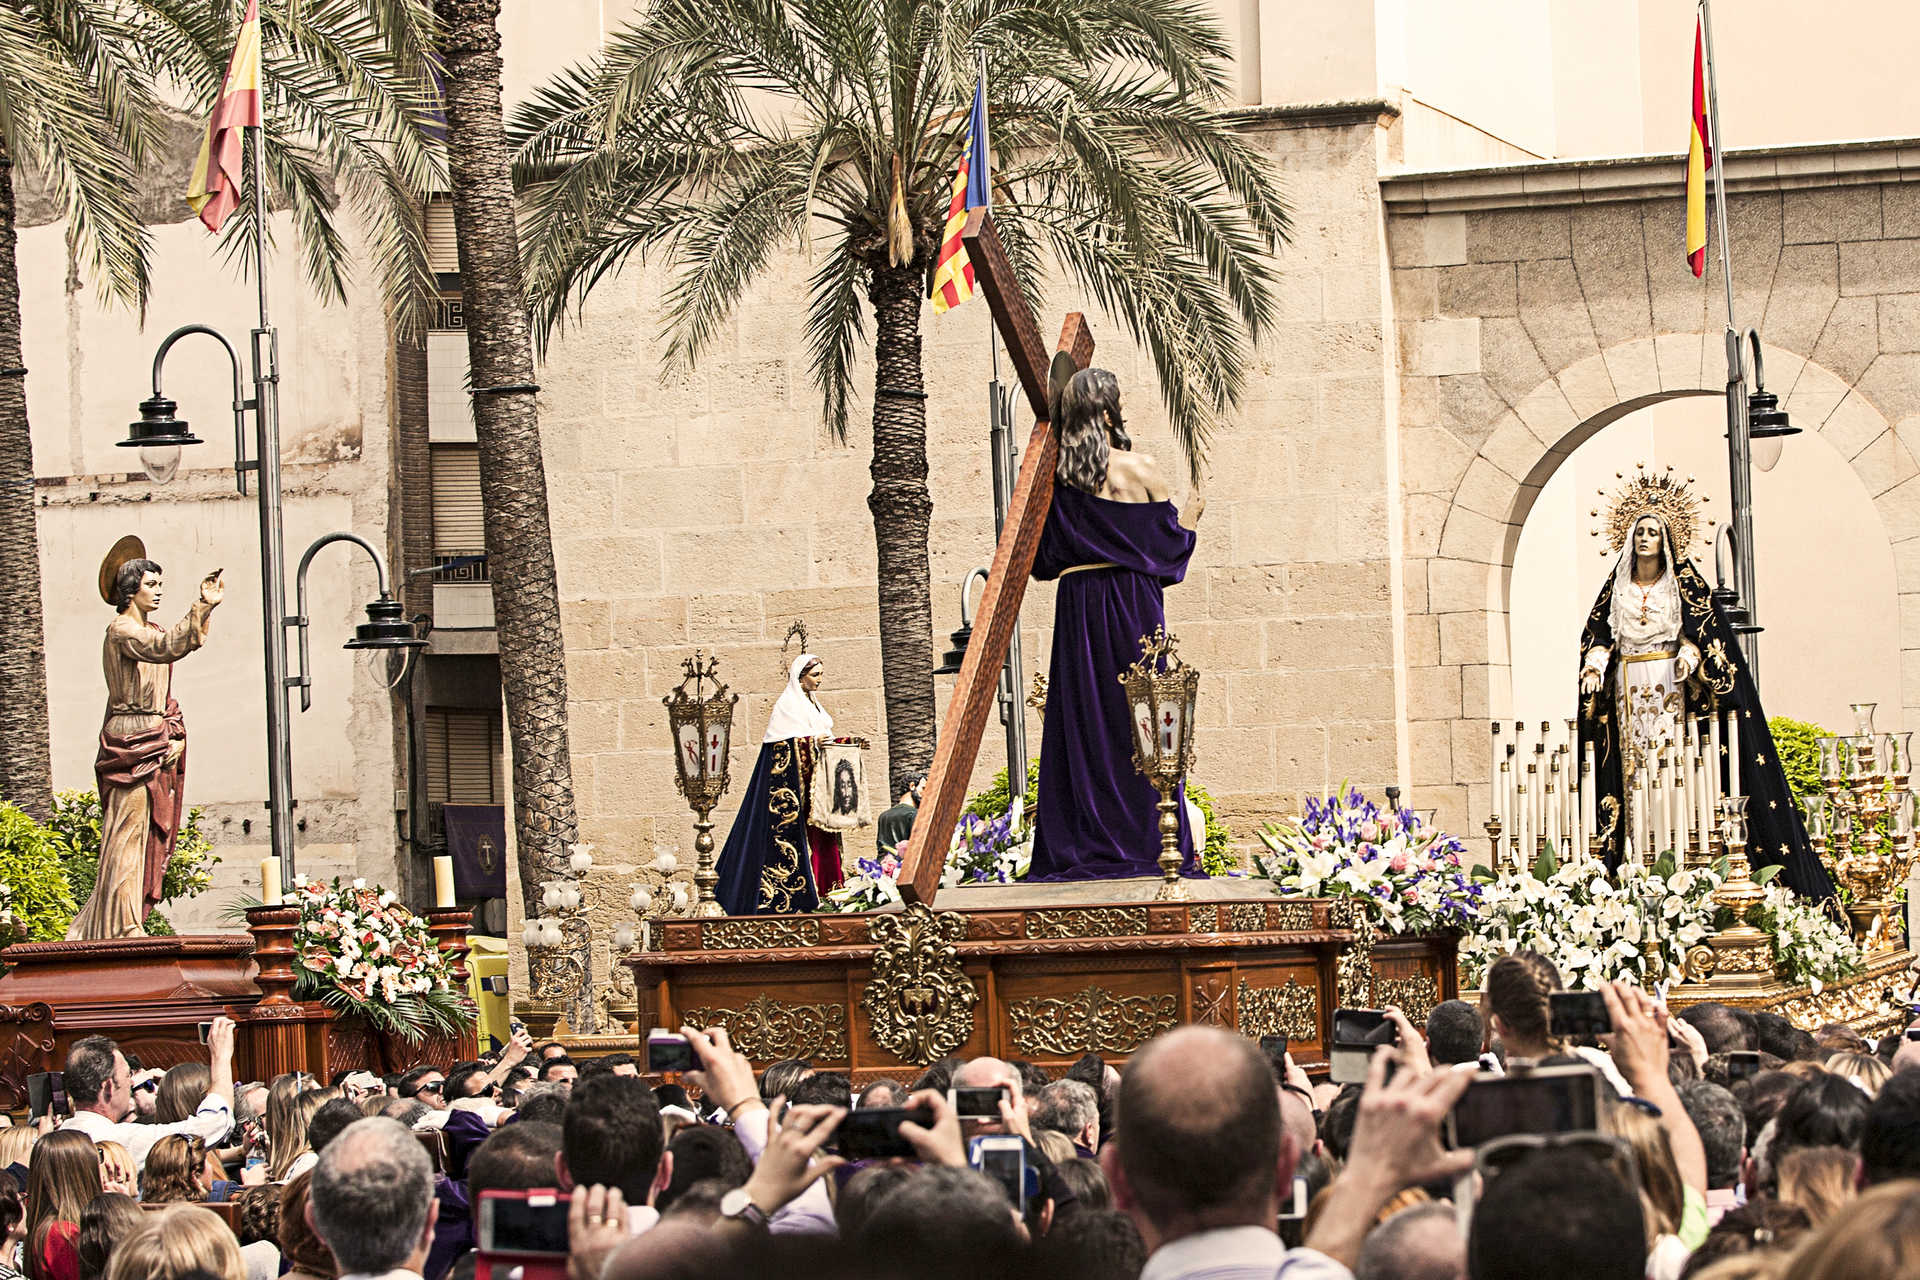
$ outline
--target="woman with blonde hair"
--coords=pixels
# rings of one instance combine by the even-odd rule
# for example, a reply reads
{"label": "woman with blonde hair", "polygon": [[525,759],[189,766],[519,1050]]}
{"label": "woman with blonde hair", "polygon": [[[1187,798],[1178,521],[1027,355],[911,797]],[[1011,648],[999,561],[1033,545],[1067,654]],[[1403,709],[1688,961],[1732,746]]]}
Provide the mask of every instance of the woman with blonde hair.
{"label": "woman with blonde hair", "polygon": [[[1632,1102],[1624,1101],[1610,1108],[1602,1124],[1606,1132],[1626,1140],[1632,1148],[1647,1240],[1647,1280],[1678,1280],[1692,1248],[1700,1243],[1699,1237],[1686,1244],[1681,1237],[1683,1222],[1689,1218],[1686,1188],[1664,1127]],[[1688,1234],[1704,1237],[1706,1222],[1703,1199],[1697,1227],[1688,1223]]]}
{"label": "woman with blonde hair", "polygon": [[37,1129],[31,1126],[24,1125],[0,1128],[0,1171],[12,1165],[19,1165],[23,1169],[28,1166],[31,1153],[40,1136]]}
{"label": "woman with blonde hair", "polygon": [[1799,1247],[1779,1274],[1780,1280],[1905,1280],[1920,1273],[1920,1183],[1899,1180],[1873,1189],[1859,1196],[1844,1213],[1831,1218]]}
{"label": "woman with blonde hair", "polygon": [[1803,1207],[1816,1228],[1824,1224],[1838,1211],[1854,1199],[1856,1194],[1855,1175],[1859,1160],[1853,1151],[1835,1146],[1817,1146],[1793,1150],[1780,1160],[1776,1173],[1777,1200]]}
{"label": "woman with blonde hair", "polygon": [[114,1248],[106,1280],[177,1280],[197,1270],[223,1280],[248,1280],[245,1267],[235,1235],[214,1213],[200,1206],[176,1204],[156,1214],[147,1214],[144,1227]]}
{"label": "woman with blonde hair", "polygon": [[317,1159],[308,1142],[308,1129],[312,1116],[327,1099],[326,1091],[310,1088],[296,1092],[292,1087],[282,1089],[283,1082],[301,1081],[310,1082],[314,1078],[297,1075],[278,1077],[274,1082],[268,1099],[266,1123],[269,1146],[268,1179],[274,1182],[285,1182],[294,1175],[312,1168]]}
{"label": "woman with blonde hair", "polygon": [[102,1192],[99,1157],[92,1139],[80,1130],[57,1130],[42,1137],[33,1149],[27,1187],[25,1269],[29,1280],[78,1280],[79,1266],[76,1249],[80,1218],[88,1204]]}
{"label": "woman with blonde hair", "polygon": [[198,1136],[174,1134],[159,1139],[150,1152],[141,1178],[141,1199],[144,1204],[199,1203],[206,1201],[209,1180],[206,1175],[206,1149]]}
{"label": "woman with blonde hair", "polygon": [[1881,1087],[1893,1074],[1891,1067],[1873,1055],[1856,1052],[1839,1052],[1829,1055],[1823,1065],[1826,1071],[1844,1078],[1858,1087],[1871,1098],[1877,1096]]}
{"label": "woman with blonde hair", "polygon": [[208,1064],[200,1062],[186,1062],[171,1067],[160,1080],[156,1096],[154,1118],[158,1124],[175,1124],[192,1118],[211,1090],[211,1072]]}
{"label": "woman with blonde hair", "polygon": [[138,1173],[129,1151],[119,1142],[110,1139],[95,1143],[99,1160],[103,1191],[138,1198]]}

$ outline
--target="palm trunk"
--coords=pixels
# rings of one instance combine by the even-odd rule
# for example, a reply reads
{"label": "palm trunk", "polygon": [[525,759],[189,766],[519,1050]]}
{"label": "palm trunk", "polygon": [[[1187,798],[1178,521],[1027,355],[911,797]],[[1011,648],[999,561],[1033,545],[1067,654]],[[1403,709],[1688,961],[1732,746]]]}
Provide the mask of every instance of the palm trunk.
{"label": "palm trunk", "polygon": [[[497,0],[435,0],[443,30],[444,90],[456,230],[462,279],[488,556],[513,769],[513,802],[520,882],[530,915],[537,909],[543,881],[570,877],[567,846],[578,838],[568,741],[564,651],[535,390],[534,367],[502,110]],[[583,916],[566,921],[567,952],[535,998],[566,1000],[575,1033],[593,1031],[589,937]]]}
{"label": "palm trunk", "polygon": [[874,522],[878,561],[879,623],[889,758],[890,794],[900,794],[907,774],[930,767],[936,744],[929,550],[932,503],[927,485],[928,467],[919,323],[925,272],[919,264],[900,268],[882,265],[873,271],[868,295],[876,314],[876,377],[873,428],[872,489],[868,501]]}
{"label": "palm trunk", "polygon": [[10,801],[41,822],[51,817],[52,793],[44,629],[34,501],[32,449],[22,364],[22,330],[11,164],[4,142],[0,142],[0,602],[0,710],[0,800]]}

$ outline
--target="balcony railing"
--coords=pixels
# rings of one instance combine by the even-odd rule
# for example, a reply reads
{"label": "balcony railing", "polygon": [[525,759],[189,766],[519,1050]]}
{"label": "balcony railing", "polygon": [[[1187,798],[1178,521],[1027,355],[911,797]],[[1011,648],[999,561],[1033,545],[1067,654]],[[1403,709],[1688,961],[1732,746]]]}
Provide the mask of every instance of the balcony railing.
{"label": "balcony railing", "polygon": [[487,556],[484,550],[458,550],[439,553],[436,557],[437,563],[432,575],[432,581],[437,584],[483,584],[490,581]]}

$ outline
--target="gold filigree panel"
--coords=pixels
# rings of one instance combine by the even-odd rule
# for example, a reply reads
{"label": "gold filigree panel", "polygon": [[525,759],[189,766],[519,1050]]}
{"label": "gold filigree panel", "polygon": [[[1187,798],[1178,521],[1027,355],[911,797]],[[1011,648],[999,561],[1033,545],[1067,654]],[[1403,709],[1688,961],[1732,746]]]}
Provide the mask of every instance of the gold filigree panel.
{"label": "gold filigree panel", "polygon": [[1274,906],[1276,930],[1300,932],[1315,930],[1316,926],[1315,908],[1311,902],[1280,902]]}
{"label": "gold filigree panel", "polygon": [[870,936],[875,948],[872,977],[862,993],[862,1004],[869,1016],[871,1037],[884,1049],[911,1064],[923,1066],[965,1045],[973,1035],[973,1012],[980,995],[962,969],[955,946],[966,939],[967,920],[960,912],[935,912],[922,904],[913,904],[900,914],[875,915],[870,925]]}
{"label": "gold filigree panel", "polygon": [[1263,903],[1231,903],[1224,906],[1227,930],[1238,932],[1259,932],[1265,930],[1266,909]]}
{"label": "gold filigree panel", "polygon": [[1189,928],[1192,933],[1217,932],[1219,928],[1218,907],[1213,904],[1191,906],[1189,918]]}
{"label": "gold filigree panel", "polygon": [[1382,1008],[1390,1006],[1399,1008],[1409,1021],[1417,1027],[1423,1026],[1427,1016],[1439,1001],[1438,989],[1434,977],[1426,972],[1392,977],[1375,975],[1373,982],[1374,997]]}
{"label": "gold filigree panel", "polygon": [[1352,931],[1352,940],[1343,950],[1336,964],[1336,986],[1340,1008],[1366,1008],[1377,1007],[1373,997],[1372,953],[1375,929],[1363,909],[1350,898],[1334,900],[1330,915],[1334,927]]}
{"label": "gold filigree panel", "polygon": [[739,1009],[704,1007],[684,1009],[682,1016],[687,1025],[703,1029],[724,1025],[735,1048],[752,1060],[767,1062],[794,1058],[832,1062],[849,1060],[846,1006],[832,1003],[799,1004],[776,1001],[762,993]]}
{"label": "gold filigree panel", "polygon": [[1290,976],[1283,986],[1255,988],[1242,978],[1237,991],[1237,1026],[1247,1036],[1284,1035],[1290,1040],[1313,1041],[1319,1038],[1318,990],[1315,986],[1303,985]]}
{"label": "gold filigree panel", "polygon": [[701,947],[706,950],[778,949],[818,946],[820,941],[820,921],[815,918],[747,918],[704,921],[701,928]]}
{"label": "gold filigree panel", "polygon": [[1117,996],[1100,987],[1094,985],[1066,998],[1037,997],[1009,1002],[1008,1013],[1014,1050],[1025,1056],[1073,1056],[1088,1053],[1131,1053],[1153,1037],[1175,1026],[1177,1001],[1172,994]]}
{"label": "gold filigree panel", "polygon": [[1148,932],[1149,919],[1147,907],[1100,907],[1038,910],[1027,912],[1026,930],[1028,939],[1074,939],[1094,937],[1145,936]]}

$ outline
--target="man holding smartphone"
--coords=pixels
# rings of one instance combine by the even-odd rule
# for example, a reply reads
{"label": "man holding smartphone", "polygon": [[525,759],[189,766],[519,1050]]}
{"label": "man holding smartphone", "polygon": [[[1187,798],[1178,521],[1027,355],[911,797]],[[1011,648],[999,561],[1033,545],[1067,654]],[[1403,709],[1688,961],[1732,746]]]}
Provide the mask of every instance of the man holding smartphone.
{"label": "man holding smartphone", "polygon": [[147,1155],[161,1138],[175,1134],[197,1137],[210,1145],[222,1139],[233,1126],[233,1061],[235,1021],[223,1016],[212,1020],[207,1041],[210,1053],[211,1080],[208,1093],[190,1117],[172,1125],[136,1123],[130,1067],[115,1041],[99,1036],[85,1038],[72,1045],[65,1063],[65,1088],[75,1112],[60,1128],[84,1131],[95,1143],[111,1140],[124,1145],[135,1164],[144,1167]]}

